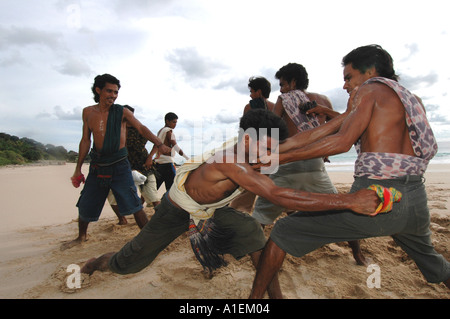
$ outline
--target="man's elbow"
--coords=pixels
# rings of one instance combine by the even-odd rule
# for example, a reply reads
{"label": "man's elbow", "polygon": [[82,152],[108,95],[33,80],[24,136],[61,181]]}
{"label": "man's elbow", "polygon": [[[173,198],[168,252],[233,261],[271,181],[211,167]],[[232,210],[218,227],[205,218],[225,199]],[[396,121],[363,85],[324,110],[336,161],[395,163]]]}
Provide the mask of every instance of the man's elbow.
{"label": "man's elbow", "polygon": [[88,145],[88,148],[91,144],[91,139],[89,138],[83,137],[80,141],[80,147],[81,145],[84,146]]}
{"label": "man's elbow", "polygon": [[336,139],[337,140],[333,141],[334,146],[334,150],[335,150],[333,155],[336,154],[340,154],[348,152],[352,147],[354,143],[349,139],[344,136],[336,134]]}
{"label": "man's elbow", "polygon": [[339,154],[346,153],[351,150],[352,144],[347,144],[341,143],[343,144],[339,144],[336,146],[336,150],[335,154]]}

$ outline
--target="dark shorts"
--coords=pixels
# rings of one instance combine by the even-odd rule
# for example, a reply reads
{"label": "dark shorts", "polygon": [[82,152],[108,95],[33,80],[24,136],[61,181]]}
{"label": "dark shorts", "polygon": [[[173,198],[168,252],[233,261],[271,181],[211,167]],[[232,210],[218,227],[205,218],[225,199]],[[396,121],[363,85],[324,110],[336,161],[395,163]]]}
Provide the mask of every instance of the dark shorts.
{"label": "dark shorts", "polygon": [[[109,266],[112,271],[121,274],[135,273],[141,270],[150,264],[157,256],[164,249],[179,236],[187,231],[189,227],[190,215],[185,211],[174,206],[168,199],[167,194],[161,199],[161,204],[156,207],[155,213],[150,220],[143,228],[138,235],[129,242],[118,252],[110,259]],[[265,245],[266,241],[261,225],[253,218],[247,214],[239,212],[229,206],[215,210],[213,219],[217,227],[223,229],[230,229],[235,233],[227,251],[221,251],[220,254],[229,254],[238,259],[250,253],[263,249]]]}
{"label": "dark shorts", "polygon": [[89,173],[82,191],[76,206],[79,208],[79,216],[83,221],[90,222],[98,220],[102,210],[110,189],[111,189],[116,199],[119,210],[122,216],[133,214],[137,212],[143,208],[141,201],[137,193],[137,190],[132,177],[129,160],[125,159],[112,165],[112,178],[110,187],[102,187],[98,185],[97,177],[98,169],[95,165],[91,164],[89,168]]}
{"label": "dark shorts", "polygon": [[164,183],[167,191],[170,189],[173,183],[174,178],[176,174],[176,169],[174,165],[174,163],[165,163],[161,164],[157,163],[156,165],[156,169],[158,173],[157,178],[157,188],[159,189],[162,184]]}
{"label": "dark shorts", "polygon": [[444,281],[450,277],[450,263],[440,254],[435,251],[431,241],[430,218],[427,202],[427,196],[422,178],[418,176],[408,176],[404,178],[385,180],[373,180],[365,178],[355,178],[351,193],[374,184],[380,184],[386,187],[394,187],[402,193],[403,197],[399,203],[395,203],[391,212],[371,217],[350,212],[298,212],[280,220],[276,223],[271,233],[271,239],[282,249],[293,256],[300,257],[328,243],[350,241],[372,237],[391,236],[400,247],[414,260],[426,279],[430,282],[436,283]]}

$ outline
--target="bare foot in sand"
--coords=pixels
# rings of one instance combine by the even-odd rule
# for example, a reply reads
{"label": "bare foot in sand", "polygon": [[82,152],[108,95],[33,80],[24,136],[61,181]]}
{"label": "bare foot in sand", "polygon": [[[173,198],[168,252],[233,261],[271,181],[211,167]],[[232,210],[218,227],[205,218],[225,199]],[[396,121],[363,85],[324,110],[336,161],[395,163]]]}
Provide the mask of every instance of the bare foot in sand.
{"label": "bare foot in sand", "polygon": [[121,215],[120,214],[119,209],[117,205],[111,205],[111,207],[115,213],[118,219],[118,225],[126,225],[128,223],[126,217]]}
{"label": "bare foot in sand", "polygon": [[97,270],[101,271],[105,271],[109,269],[109,266],[108,266],[111,256],[115,254],[115,252],[112,252],[105,254],[97,258],[95,258],[89,259],[81,269],[81,273],[85,273],[91,275],[92,275],[93,272]]}
{"label": "bare foot in sand", "polygon": [[118,216],[119,223],[118,221],[118,225],[124,225],[128,224],[128,222],[126,218],[127,217],[121,216],[119,218]]}
{"label": "bare foot in sand", "polygon": [[87,238],[85,237],[79,237],[74,240],[66,242],[61,245],[60,250],[63,251],[71,248],[82,244],[83,242],[87,241]]}

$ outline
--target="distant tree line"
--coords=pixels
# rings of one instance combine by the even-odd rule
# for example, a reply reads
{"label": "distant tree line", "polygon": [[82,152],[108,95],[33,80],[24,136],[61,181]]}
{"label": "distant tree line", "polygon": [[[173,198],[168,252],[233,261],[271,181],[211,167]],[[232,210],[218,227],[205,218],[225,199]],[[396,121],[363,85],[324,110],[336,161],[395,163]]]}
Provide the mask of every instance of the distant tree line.
{"label": "distant tree line", "polygon": [[63,146],[55,146],[51,144],[47,144],[45,145],[29,138],[21,138],[4,133],[0,133],[0,165],[7,165],[24,164],[44,160],[56,160],[72,162],[76,162],[79,153],[72,151],[68,152]]}

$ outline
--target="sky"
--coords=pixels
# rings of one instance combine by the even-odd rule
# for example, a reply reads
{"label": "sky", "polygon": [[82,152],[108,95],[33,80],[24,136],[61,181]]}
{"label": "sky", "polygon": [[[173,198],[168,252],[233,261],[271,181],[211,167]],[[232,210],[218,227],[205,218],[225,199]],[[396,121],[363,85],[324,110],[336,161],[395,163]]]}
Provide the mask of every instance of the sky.
{"label": "sky", "polygon": [[179,143],[186,153],[197,154],[237,133],[239,119],[249,99],[248,79],[252,76],[264,76],[272,83],[270,100],[275,102],[279,94],[279,85],[274,76],[277,70],[287,63],[301,63],[308,71],[310,82],[308,91],[326,94],[337,111],[344,111],[348,95],[343,89],[342,57],[358,46],[378,43],[392,55],[400,83],[422,98],[432,127],[439,141],[450,141],[450,62],[450,23],[447,16],[447,1],[385,0],[372,1],[330,0],[299,1],[283,0],[272,1],[260,0],[98,0],[94,1],[74,0],[0,0],[0,132],[33,139],[44,144],[52,144],[76,151],[81,137],[81,113],[83,108],[94,104],[91,88],[96,75],[107,73],[114,75],[122,82],[117,103],[130,105],[135,108],[135,116],[155,134],[164,124],[164,114],[175,111],[179,118],[175,132]]}

